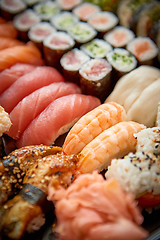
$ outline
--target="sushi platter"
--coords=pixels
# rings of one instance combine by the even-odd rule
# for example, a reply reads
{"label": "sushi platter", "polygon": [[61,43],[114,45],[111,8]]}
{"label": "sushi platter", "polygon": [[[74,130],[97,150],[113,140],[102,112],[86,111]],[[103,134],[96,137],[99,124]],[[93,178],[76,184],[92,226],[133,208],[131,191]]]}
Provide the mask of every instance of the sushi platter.
{"label": "sushi platter", "polygon": [[160,240],[160,235],[160,56],[160,0],[154,0],[0,0],[0,240],[99,240]]}

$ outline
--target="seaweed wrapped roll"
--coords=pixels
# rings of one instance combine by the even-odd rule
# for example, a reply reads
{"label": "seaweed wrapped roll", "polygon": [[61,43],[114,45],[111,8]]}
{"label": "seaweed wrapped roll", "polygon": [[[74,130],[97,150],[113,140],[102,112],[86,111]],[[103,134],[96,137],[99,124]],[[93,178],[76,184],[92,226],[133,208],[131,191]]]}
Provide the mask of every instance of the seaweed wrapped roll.
{"label": "seaweed wrapped roll", "polygon": [[79,70],[83,63],[87,62],[90,58],[82,51],[76,48],[74,48],[74,49],[68,52],[63,55],[60,61],[62,68],[62,69],[65,79],[71,82],[75,82],[75,83],[79,84]]}
{"label": "seaweed wrapped roll", "polygon": [[113,28],[117,25],[119,20],[118,19],[116,15],[114,13],[105,11],[100,11],[102,12],[99,12],[95,14],[89,18],[88,23],[99,33],[100,37],[104,35],[107,32]]}
{"label": "seaweed wrapped roll", "polygon": [[42,20],[46,21],[50,20],[51,17],[60,12],[60,8],[59,7],[55,2],[51,1],[47,0],[49,1],[45,1],[35,5],[34,8],[34,10],[40,18]]}
{"label": "seaweed wrapped roll", "polygon": [[137,37],[135,38],[127,44],[127,50],[129,51],[136,57],[140,64],[144,64],[151,65],[153,64],[155,58],[157,57],[158,53],[158,48],[154,42],[148,37]]}
{"label": "seaweed wrapped roll", "polygon": [[94,14],[98,12],[100,12],[101,9],[98,6],[91,3],[89,3],[85,2],[87,3],[82,3],[82,4],[78,6],[73,9],[73,13],[82,21],[87,21],[89,18],[90,17]]}
{"label": "seaweed wrapped roll", "polygon": [[51,34],[51,33],[56,31],[55,29],[50,23],[46,22],[40,22],[38,23],[33,25],[30,29],[28,33],[28,36],[30,40],[36,44],[38,48],[42,49],[43,44],[43,40],[50,34]]}
{"label": "seaweed wrapped roll", "polygon": [[12,20],[14,16],[18,14],[26,9],[26,5],[23,1],[19,0],[1,0],[0,2],[1,16],[8,20]]}
{"label": "seaweed wrapped roll", "polygon": [[78,22],[78,23],[74,25],[74,26],[70,28],[68,32],[76,42],[77,44],[78,45],[82,45],[80,44],[86,43],[90,41],[95,37],[97,33],[95,29],[94,31],[94,27],[93,29],[89,24],[82,22]]}
{"label": "seaweed wrapped roll", "polygon": [[92,58],[104,58],[108,52],[112,50],[112,46],[108,43],[105,41],[101,39],[94,39],[88,43],[84,44],[81,46],[81,50],[82,50],[88,55]]}
{"label": "seaweed wrapped roll", "polygon": [[56,0],[56,1],[62,10],[71,11],[71,10],[82,2],[82,0]]}
{"label": "seaweed wrapped roll", "polygon": [[58,14],[57,14],[50,19],[51,24],[58,30],[64,31],[68,31],[69,28],[73,26],[77,23],[78,23],[79,20],[78,19],[73,13],[65,11],[62,11]]}
{"label": "seaweed wrapped roll", "polygon": [[130,52],[125,49],[121,48],[116,48],[112,51],[108,52],[106,56],[108,61],[111,65],[113,69],[113,77],[112,82],[115,83],[116,83],[117,80],[125,74],[131,71],[136,68],[137,64],[137,60],[136,59]]}
{"label": "seaweed wrapped roll", "polygon": [[104,35],[104,39],[114,47],[125,47],[129,42],[130,41],[135,37],[135,34],[129,29],[125,27],[121,26],[119,26],[115,27],[115,28]]}
{"label": "seaweed wrapped roll", "polygon": [[33,10],[29,9],[26,10],[22,13],[19,14],[15,17],[13,22],[15,27],[18,31],[19,32],[19,36],[22,40],[27,41],[28,41],[28,32],[33,25],[39,22],[40,22],[40,18],[39,17]]}
{"label": "seaweed wrapped roll", "polygon": [[97,97],[103,102],[106,97],[107,96],[108,96],[111,90],[111,74],[112,68],[110,64],[104,59],[92,59],[83,64],[79,71],[80,77],[80,85],[83,93],[86,94],[92,95]]}
{"label": "seaweed wrapped roll", "polygon": [[73,48],[75,44],[75,42],[70,35],[69,36],[66,32],[60,31],[58,33],[58,31],[51,34],[43,40],[43,48],[44,58],[47,65],[55,67],[60,68],[60,60],[63,54],[67,52]]}

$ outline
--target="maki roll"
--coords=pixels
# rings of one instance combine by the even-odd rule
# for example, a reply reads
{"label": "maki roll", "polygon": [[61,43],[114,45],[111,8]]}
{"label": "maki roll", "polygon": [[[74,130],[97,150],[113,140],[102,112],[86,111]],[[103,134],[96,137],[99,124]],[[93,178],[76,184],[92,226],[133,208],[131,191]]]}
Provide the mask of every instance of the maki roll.
{"label": "maki roll", "polygon": [[104,35],[107,32],[113,28],[118,24],[118,19],[116,15],[114,13],[105,11],[101,11],[101,12],[95,14],[89,18],[88,23],[99,33],[100,37]]}
{"label": "maki roll", "polygon": [[28,9],[23,12],[24,13],[19,14],[15,17],[13,22],[15,27],[18,31],[19,37],[24,41],[28,41],[28,32],[33,25],[39,22],[40,22],[40,18],[39,17],[33,10],[29,9]]}
{"label": "maki roll", "polygon": [[0,6],[1,16],[8,20],[12,20],[14,16],[18,14],[26,9],[26,5],[23,1],[19,0],[1,0],[0,2]]}
{"label": "maki roll", "polygon": [[118,26],[116,27],[112,30],[104,35],[104,39],[114,47],[119,47],[117,48],[125,47],[129,41],[131,41],[135,36],[135,34],[129,29],[125,27],[122,26]]}
{"label": "maki roll", "polygon": [[158,60],[157,65],[160,66],[160,20],[157,22],[155,22],[150,30],[149,35],[150,38],[156,43],[159,50],[158,54],[158,58],[157,58]]}
{"label": "maki roll", "polygon": [[130,52],[125,49],[121,48],[116,48],[112,51],[108,52],[106,56],[108,61],[111,65],[113,69],[113,75],[112,73],[113,78],[112,82],[115,84],[120,77],[136,68],[137,64],[137,60],[136,59]]}
{"label": "maki roll", "polygon": [[42,2],[44,0],[23,0],[28,7],[32,7],[36,4]]}
{"label": "maki roll", "polygon": [[80,77],[80,85],[83,93],[86,94],[92,95],[97,97],[103,102],[107,95],[110,93],[111,89],[111,74],[112,68],[110,64],[104,59],[92,59],[83,64],[79,71]]}
{"label": "maki roll", "polygon": [[73,48],[75,44],[75,42],[70,35],[65,32],[60,31],[58,32],[54,32],[44,39],[43,44],[43,48],[44,58],[47,65],[55,67],[60,68],[60,60],[63,54],[67,52]]}
{"label": "maki roll", "polygon": [[154,1],[150,3],[145,5],[145,6],[139,9],[139,11],[134,14],[131,20],[130,25],[130,29],[132,29],[135,33],[137,36],[141,36],[145,37],[148,36],[150,29],[152,29],[153,25],[160,19],[160,2],[156,1]]}
{"label": "maki roll", "polygon": [[79,20],[78,19],[75,15],[70,12],[64,11],[63,11],[58,14],[57,14],[50,19],[51,24],[58,30],[64,31],[68,31],[69,28],[73,26],[77,23],[78,23]]}
{"label": "maki roll", "polygon": [[145,5],[145,4],[153,2],[153,0],[137,0],[139,1],[135,0],[121,0],[117,10],[117,14],[119,19],[120,25],[124,26],[129,28],[131,19],[132,19],[132,17],[139,9],[144,7]]}
{"label": "maki roll", "polygon": [[135,38],[127,44],[127,50],[131,52],[137,59],[139,63],[139,64],[143,64],[152,65],[154,61],[154,60],[158,54],[158,48],[154,42],[148,37],[137,37]]}
{"label": "maki roll", "polygon": [[60,62],[65,79],[71,82],[75,82],[75,83],[79,84],[79,70],[83,63],[87,62],[90,58],[82,51],[76,48],[74,48],[74,49],[64,54],[61,59]]}
{"label": "maki roll", "polygon": [[95,37],[97,33],[89,24],[82,22],[78,22],[78,23],[74,25],[74,26],[70,28],[68,32],[76,42],[78,46],[84,43],[86,43],[90,41]]}
{"label": "maki roll", "polygon": [[40,22],[38,23],[33,25],[30,29],[28,33],[28,35],[29,39],[37,45],[37,47],[41,49],[42,51],[43,41],[47,36],[53,32],[57,31],[55,29],[50,23],[46,22]]}
{"label": "maki roll", "polygon": [[84,44],[81,46],[81,50],[82,50],[88,55],[92,58],[104,58],[108,52],[112,50],[112,46],[108,43],[105,41],[101,39],[94,39],[88,43]]}
{"label": "maki roll", "polygon": [[55,2],[51,1],[44,1],[46,2],[42,2],[38,4],[37,3],[34,7],[34,10],[40,18],[42,20],[46,21],[50,20],[50,18],[60,12],[60,8],[59,7]]}
{"label": "maki roll", "polygon": [[71,11],[71,10],[82,2],[82,0],[56,0],[56,1],[62,10]]}
{"label": "maki roll", "polygon": [[87,21],[89,18],[90,17],[94,14],[98,12],[100,12],[101,9],[98,6],[91,3],[82,3],[82,4],[73,9],[73,13],[82,21]]}

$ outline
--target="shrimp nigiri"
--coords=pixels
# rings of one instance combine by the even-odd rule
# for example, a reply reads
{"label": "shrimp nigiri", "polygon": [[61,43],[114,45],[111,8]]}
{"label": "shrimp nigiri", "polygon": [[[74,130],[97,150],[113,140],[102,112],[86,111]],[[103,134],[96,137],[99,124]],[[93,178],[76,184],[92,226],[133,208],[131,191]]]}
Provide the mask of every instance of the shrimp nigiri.
{"label": "shrimp nigiri", "polygon": [[90,142],[102,132],[112,126],[119,122],[124,121],[126,117],[126,113],[123,107],[120,105],[114,102],[110,102],[103,104],[102,104],[82,117],[72,128],[68,134],[65,140],[63,147],[64,152],[68,154],[77,154]]}
{"label": "shrimp nigiri", "polygon": [[144,129],[144,125],[142,125],[138,123],[130,121],[125,121],[123,122],[117,123],[117,124],[104,131],[88,144],[86,145],[79,155],[80,159],[78,163],[78,170],[82,173],[92,172],[92,171],[96,170],[100,171],[105,169],[110,165],[111,161],[113,158],[122,157],[130,152],[137,150],[136,149],[136,145],[137,141],[135,137],[134,136],[135,133],[137,133],[143,129]]}

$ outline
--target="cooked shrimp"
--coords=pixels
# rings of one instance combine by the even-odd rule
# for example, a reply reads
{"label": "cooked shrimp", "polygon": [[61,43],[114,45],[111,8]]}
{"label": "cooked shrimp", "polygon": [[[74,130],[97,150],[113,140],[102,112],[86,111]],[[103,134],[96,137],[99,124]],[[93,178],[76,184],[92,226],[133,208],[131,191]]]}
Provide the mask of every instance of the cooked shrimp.
{"label": "cooked shrimp", "polygon": [[82,117],[72,128],[68,134],[65,140],[63,147],[64,152],[68,154],[77,154],[90,142],[102,132],[112,126],[119,122],[124,121],[126,117],[126,114],[124,108],[120,105],[114,102],[107,102],[109,103],[102,104]]}
{"label": "cooked shrimp", "polygon": [[80,159],[78,163],[78,170],[82,173],[86,173],[94,171],[92,170],[96,170],[100,171],[107,168],[110,164],[113,158],[122,157],[130,152],[135,151],[136,147],[137,140],[134,136],[134,134],[140,131],[144,128],[144,126],[138,123],[130,121],[125,121],[123,122],[117,123],[117,124],[106,130],[105,130],[87,145],[84,148],[80,153],[79,155]]}

